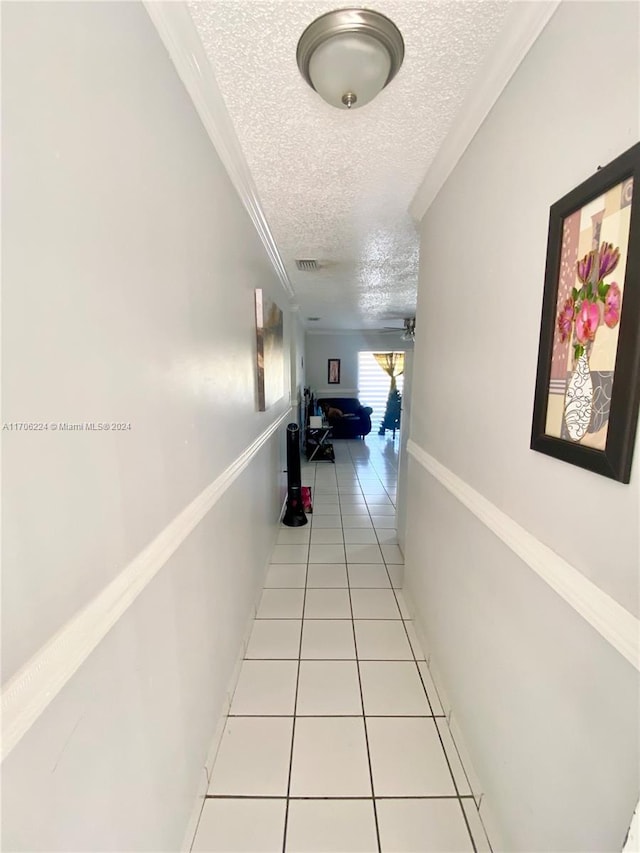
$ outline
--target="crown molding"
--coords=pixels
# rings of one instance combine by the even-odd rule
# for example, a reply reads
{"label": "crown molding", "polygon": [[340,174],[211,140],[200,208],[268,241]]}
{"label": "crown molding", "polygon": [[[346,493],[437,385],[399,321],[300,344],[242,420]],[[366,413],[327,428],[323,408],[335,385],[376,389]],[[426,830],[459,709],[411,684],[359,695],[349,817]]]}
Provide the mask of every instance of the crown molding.
{"label": "crown molding", "polygon": [[154,0],[144,0],[143,4],[169,54],[171,59],[220,158],[253,223],[282,286],[290,298],[294,298],[295,294],[264,213],[255,185],[210,63],[186,4],[181,2],[158,2]]}
{"label": "crown molding", "polygon": [[418,221],[422,219],[476,134],[507,84],[559,6],[562,0],[546,0],[546,2],[511,2],[504,26],[488,59],[477,76],[444,142],[440,147],[409,207],[410,214]]}
{"label": "crown molding", "polygon": [[472,513],[579,614],[595,630],[633,666],[640,671],[640,621],[632,614],[568,562],[507,515],[494,504],[409,438],[407,452],[432,476]]}

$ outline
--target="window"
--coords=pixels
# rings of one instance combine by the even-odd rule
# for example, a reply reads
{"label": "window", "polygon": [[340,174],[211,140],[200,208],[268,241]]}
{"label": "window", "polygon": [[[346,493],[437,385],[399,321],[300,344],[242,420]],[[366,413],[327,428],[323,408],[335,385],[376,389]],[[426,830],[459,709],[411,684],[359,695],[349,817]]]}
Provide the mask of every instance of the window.
{"label": "window", "polygon": [[[377,431],[384,416],[390,387],[391,379],[377,363],[372,352],[359,352],[358,357],[358,396],[362,406],[369,406],[374,410],[371,419],[373,433]],[[404,375],[400,375],[396,380],[398,389],[402,396],[404,387]]]}

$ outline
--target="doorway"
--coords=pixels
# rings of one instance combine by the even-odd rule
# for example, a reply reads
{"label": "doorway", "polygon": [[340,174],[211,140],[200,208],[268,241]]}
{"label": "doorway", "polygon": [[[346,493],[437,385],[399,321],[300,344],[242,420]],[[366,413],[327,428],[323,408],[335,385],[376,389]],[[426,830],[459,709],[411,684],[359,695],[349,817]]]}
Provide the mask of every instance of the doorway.
{"label": "doorway", "polygon": [[[358,352],[358,396],[362,405],[371,407],[373,411],[371,416],[372,432],[377,432],[384,418],[391,381],[390,377],[377,362],[372,351]],[[404,374],[396,378],[397,387],[402,397],[404,389]]]}

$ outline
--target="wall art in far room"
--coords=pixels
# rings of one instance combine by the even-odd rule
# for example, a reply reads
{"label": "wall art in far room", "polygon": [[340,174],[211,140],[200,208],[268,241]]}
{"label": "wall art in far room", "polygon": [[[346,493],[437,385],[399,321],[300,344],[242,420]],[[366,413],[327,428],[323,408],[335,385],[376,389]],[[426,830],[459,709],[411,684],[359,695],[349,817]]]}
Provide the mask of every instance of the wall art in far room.
{"label": "wall art in far room", "polygon": [[328,359],[328,384],[340,384],[340,359]]}

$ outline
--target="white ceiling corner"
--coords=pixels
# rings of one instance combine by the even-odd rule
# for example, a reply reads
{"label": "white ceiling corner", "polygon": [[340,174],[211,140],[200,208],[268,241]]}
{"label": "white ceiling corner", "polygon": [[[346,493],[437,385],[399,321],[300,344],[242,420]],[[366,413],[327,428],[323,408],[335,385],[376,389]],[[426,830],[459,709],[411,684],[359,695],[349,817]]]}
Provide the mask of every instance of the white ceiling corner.
{"label": "white ceiling corner", "polygon": [[[321,329],[382,328],[392,318],[414,316],[418,270],[418,237],[413,216],[429,193],[429,171],[433,164],[440,176],[455,164],[537,33],[503,81],[487,57],[504,54],[514,62],[514,6],[554,8],[558,3],[517,3],[507,0],[377,0],[373,7],[395,21],[405,38],[405,61],[396,78],[371,104],[348,113],[328,106],[308,87],[298,72],[295,55],[298,38],[312,19],[336,6],[326,0],[202,0],[186,3],[145,3],[149,12],[261,236],[286,290],[292,286],[303,317],[321,316]],[[485,104],[490,97],[492,73],[500,86],[470,135],[455,128],[470,92],[486,91]],[[454,134],[464,146],[449,166],[441,149]],[[317,258],[320,270],[311,274],[296,269],[295,258]]]}

